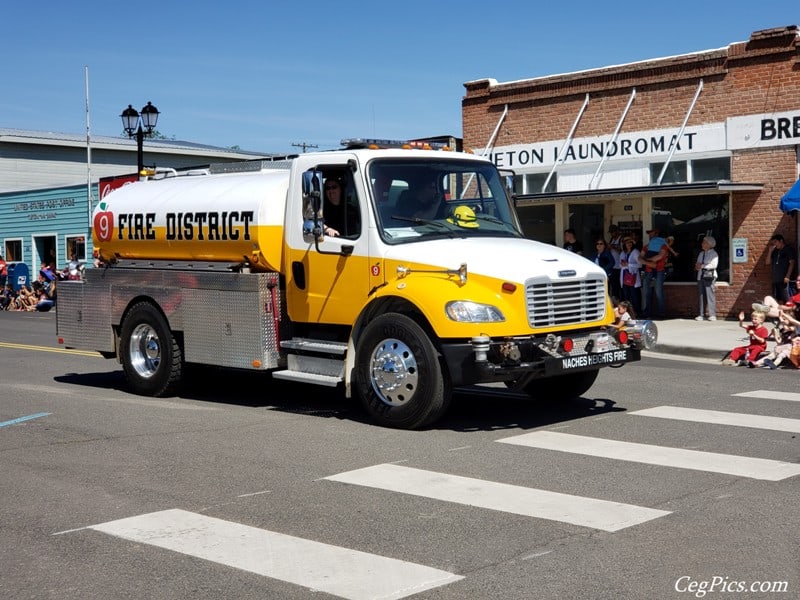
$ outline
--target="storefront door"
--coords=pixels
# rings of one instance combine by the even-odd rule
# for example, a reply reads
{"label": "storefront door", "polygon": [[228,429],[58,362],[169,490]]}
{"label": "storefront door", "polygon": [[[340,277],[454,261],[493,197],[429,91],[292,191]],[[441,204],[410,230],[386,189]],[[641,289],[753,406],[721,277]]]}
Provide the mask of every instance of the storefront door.
{"label": "storefront door", "polygon": [[575,230],[577,239],[582,243],[586,255],[590,255],[594,248],[594,241],[599,237],[605,239],[607,235],[604,217],[605,212],[603,203],[593,203],[591,204],[569,204],[568,209],[569,213],[568,222],[568,227]]}

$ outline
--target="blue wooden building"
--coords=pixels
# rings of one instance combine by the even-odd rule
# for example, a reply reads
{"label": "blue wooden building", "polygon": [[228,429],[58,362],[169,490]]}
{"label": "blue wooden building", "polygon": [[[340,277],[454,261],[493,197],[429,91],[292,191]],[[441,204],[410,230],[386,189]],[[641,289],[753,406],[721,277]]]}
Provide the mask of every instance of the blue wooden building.
{"label": "blue wooden building", "polygon": [[[35,280],[42,264],[54,262],[58,270],[63,269],[74,253],[80,261],[91,261],[92,254],[87,184],[74,186],[0,194],[0,240],[3,257],[11,266],[9,275],[28,273],[31,280]],[[27,268],[15,267],[16,263],[23,263]],[[92,195],[96,195],[96,186]]]}

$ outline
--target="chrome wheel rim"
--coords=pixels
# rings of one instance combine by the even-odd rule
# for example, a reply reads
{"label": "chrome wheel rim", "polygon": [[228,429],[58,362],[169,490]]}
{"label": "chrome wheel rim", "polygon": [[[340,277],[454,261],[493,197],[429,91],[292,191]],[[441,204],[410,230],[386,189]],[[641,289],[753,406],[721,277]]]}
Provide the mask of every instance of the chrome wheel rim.
{"label": "chrome wheel rim", "polygon": [[132,367],[138,375],[144,378],[152,377],[158,370],[161,360],[161,347],[158,335],[154,329],[148,324],[140,324],[135,328],[130,337],[129,352]]}
{"label": "chrome wheel rim", "polygon": [[400,340],[394,339],[386,339],[377,344],[371,353],[370,366],[370,376],[372,388],[383,403],[394,407],[403,405],[411,400],[418,386],[418,380],[419,376],[416,358],[410,348]]}

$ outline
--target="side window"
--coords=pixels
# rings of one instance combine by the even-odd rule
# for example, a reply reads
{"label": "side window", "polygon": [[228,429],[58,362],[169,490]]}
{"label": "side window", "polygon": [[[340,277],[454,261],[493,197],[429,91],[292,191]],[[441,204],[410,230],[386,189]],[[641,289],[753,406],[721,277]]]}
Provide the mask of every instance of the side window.
{"label": "side window", "polygon": [[340,237],[354,240],[360,236],[362,221],[357,193],[350,172],[326,172],[324,180],[324,201],[323,210],[326,235],[330,237]]}

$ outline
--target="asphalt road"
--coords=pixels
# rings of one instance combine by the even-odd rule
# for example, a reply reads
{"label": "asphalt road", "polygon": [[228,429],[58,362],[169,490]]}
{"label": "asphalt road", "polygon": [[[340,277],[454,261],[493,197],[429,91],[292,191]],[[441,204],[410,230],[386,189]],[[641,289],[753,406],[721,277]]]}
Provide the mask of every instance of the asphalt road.
{"label": "asphalt road", "polygon": [[409,432],[380,428],[367,423],[357,403],[327,389],[273,381],[267,376],[206,369],[195,370],[189,389],[177,397],[156,399],[129,394],[117,363],[90,354],[58,350],[54,314],[0,312],[0,566],[0,599],[291,599],[322,598],[508,599],[621,598],[770,597],[769,588],[782,598],[800,597],[800,397],[797,372],[727,368],[703,359],[679,360],[649,356],[638,364],[604,371],[589,393],[567,406],[542,405],[496,388],[459,392],[447,417],[432,430]]}

